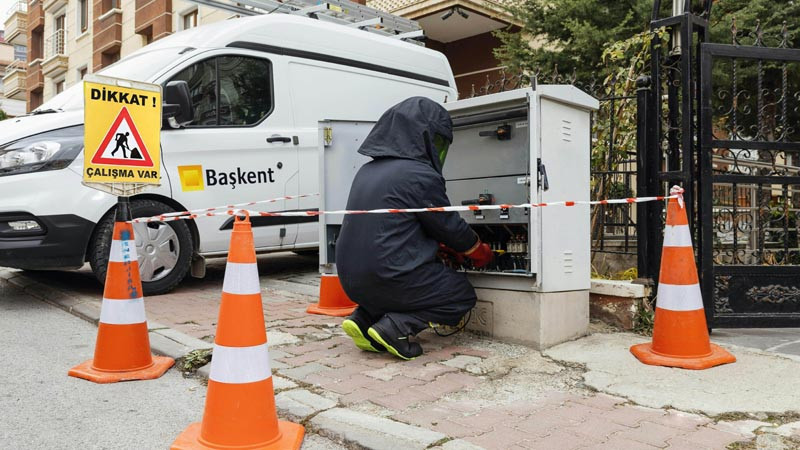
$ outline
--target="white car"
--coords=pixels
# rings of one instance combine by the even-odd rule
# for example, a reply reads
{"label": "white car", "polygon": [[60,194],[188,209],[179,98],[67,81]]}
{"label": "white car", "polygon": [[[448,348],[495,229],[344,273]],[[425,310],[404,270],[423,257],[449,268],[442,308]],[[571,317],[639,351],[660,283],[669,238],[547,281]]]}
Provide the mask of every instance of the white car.
{"label": "white car", "polygon": [[[134,218],[319,191],[317,124],[322,119],[373,120],[392,105],[410,96],[425,96],[441,102],[458,98],[452,72],[444,55],[415,44],[335,24],[283,14],[258,16],[229,20],[184,31],[155,42],[98,73],[109,76],[164,85],[164,102],[181,105],[176,114],[184,125],[173,129],[165,118],[161,138],[162,186],[130,198]],[[82,186],[84,112],[82,86],[76,85],[44,104],[30,115],[0,122],[0,265],[25,269],[73,269],[88,261],[100,282],[104,281],[116,197]],[[226,255],[232,225],[230,216],[135,225],[135,236],[145,295],[169,292],[189,273],[202,277],[204,257]],[[253,217],[256,251],[318,249],[318,231],[315,217]],[[318,206],[317,196],[265,205],[262,210],[315,210]]]}

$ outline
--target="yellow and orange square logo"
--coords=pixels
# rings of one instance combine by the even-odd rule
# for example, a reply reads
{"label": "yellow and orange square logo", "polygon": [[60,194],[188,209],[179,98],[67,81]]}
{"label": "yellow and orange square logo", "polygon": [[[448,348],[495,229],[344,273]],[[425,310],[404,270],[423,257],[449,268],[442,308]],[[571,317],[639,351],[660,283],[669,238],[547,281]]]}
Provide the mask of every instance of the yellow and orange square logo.
{"label": "yellow and orange square logo", "polygon": [[200,191],[204,190],[203,169],[201,165],[190,165],[188,166],[178,166],[178,171],[181,183],[182,191]]}

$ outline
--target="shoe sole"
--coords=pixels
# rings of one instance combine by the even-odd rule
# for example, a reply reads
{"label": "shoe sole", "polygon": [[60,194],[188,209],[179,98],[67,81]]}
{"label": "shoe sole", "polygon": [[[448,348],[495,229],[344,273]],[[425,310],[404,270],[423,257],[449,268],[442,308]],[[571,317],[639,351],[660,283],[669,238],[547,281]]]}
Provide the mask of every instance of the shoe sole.
{"label": "shoe sole", "polygon": [[379,334],[374,328],[370,327],[368,331],[369,336],[373,338],[377,342],[385,347],[389,353],[399,358],[407,361],[415,359],[417,357],[407,357],[398,352],[395,348],[388,344]]}
{"label": "shoe sole", "polygon": [[342,328],[346,334],[350,337],[358,348],[365,351],[380,353],[380,351],[373,346],[363,334],[357,324],[352,320],[343,320]]}

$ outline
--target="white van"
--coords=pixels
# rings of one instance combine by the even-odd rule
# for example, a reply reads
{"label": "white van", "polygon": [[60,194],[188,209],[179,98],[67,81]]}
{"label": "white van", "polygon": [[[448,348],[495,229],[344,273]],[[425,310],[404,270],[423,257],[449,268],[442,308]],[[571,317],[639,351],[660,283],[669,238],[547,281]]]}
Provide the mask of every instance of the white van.
{"label": "white van", "polygon": [[[173,129],[165,118],[161,137],[162,185],[130,199],[134,217],[274,198],[287,195],[319,192],[317,121],[327,118],[373,120],[393,104],[411,96],[425,96],[440,102],[456,99],[455,80],[444,55],[412,43],[314,19],[282,14],[233,19],[181,32],[151,44],[98,73],[108,76],[157,83],[165,87],[164,103],[185,104],[178,113],[185,125]],[[83,111],[82,86],[76,85],[44,104],[30,115],[0,122],[0,266],[28,269],[72,269],[89,262],[99,280],[104,280],[115,198],[82,185]],[[136,242],[145,294],[151,295],[171,291],[189,272],[202,277],[204,257],[226,255],[232,225],[230,217],[209,217],[194,221],[187,220],[135,225]],[[254,217],[252,221],[258,251],[318,249],[318,230],[315,218]],[[261,210],[314,210],[319,206],[317,197],[267,204]]]}

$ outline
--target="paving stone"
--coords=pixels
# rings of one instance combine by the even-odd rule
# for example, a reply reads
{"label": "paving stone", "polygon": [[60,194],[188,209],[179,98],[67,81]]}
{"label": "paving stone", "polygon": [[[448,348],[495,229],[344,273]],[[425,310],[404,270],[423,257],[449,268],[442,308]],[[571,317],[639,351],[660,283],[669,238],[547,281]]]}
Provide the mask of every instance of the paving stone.
{"label": "paving stone", "polygon": [[[587,447],[593,450],[656,450],[659,448],[647,444],[636,441],[624,439],[614,436],[613,436],[606,441],[601,443],[593,444]],[[701,450],[700,448],[696,447],[692,450]],[[535,446],[530,448],[536,448]]]}
{"label": "paving stone", "polygon": [[[467,441],[488,449],[505,449],[522,442],[529,436],[525,433],[519,430],[513,428],[502,426],[497,426],[493,431],[477,436],[463,438]],[[540,447],[543,448],[561,448],[559,447]]]}
{"label": "paving stone", "polygon": [[435,401],[437,397],[411,388],[404,392],[387,395],[383,394],[377,397],[369,399],[373,403],[397,411],[403,410],[413,405],[424,402],[430,402]]}
{"label": "paving stone", "polygon": [[272,377],[274,390],[291,389],[296,388],[298,385],[292,381],[280,376],[274,375]]}
{"label": "paving stone", "polygon": [[337,402],[313,393],[307,390],[299,389],[294,389],[279,393],[275,397],[276,407],[281,414],[292,420],[299,420],[301,421],[310,415],[336,406]]}
{"label": "paving stone", "polygon": [[667,447],[667,441],[672,438],[680,436],[685,430],[670,427],[650,422],[642,421],[637,428],[630,428],[617,434],[617,437],[644,443],[653,446],[661,448]]}
{"label": "paving stone", "polygon": [[440,397],[449,393],[461,390],[466,387],[470,387],[478,383],[478,379],[477,378],[460,373],[448,373],[429,383],[413,388],[429,395],[436,397]]}
{"label": "paving stone", "polygon": [[514,424],[513,427],[527,433],[532,439],[537,437],[542,438],[550,434],[556,430],[569,426],[579,426],[579,422],[557,417],[546,413],[538,413],[528,417],[525,419]]}
{"label": "paving stone", "polygon": [[441,364],[452,367],[460,369],[466,369],[468,366],[480,364],[483,360],[479,357],[464,355],[459,355],[453,358],[442,362]]}
{"label": "paving stone", "polygon": [[360,389],[351,393],[342,395],[338,398],[340,403],[346,406],[353,404],[361,403],[372,399],[381,397],[384,394],[366,389]]}
{"label": "paving stone", "polygon": [[477,429],[464,426],[446,419],[442,419],[431,427],[435,431],[443,433],[450,437],[457,438],[462,438],[482,434],[482,431]]}
{"label": "paving stone", "polygon": [[433,449],[450,450],[484,450],[483,448],[475,445],[467,441],[459,439],[455,439],[445,443],[441,446],[433,447]]}
{"label": "paving stone", "polygon": [[307,434],[304,437],[301,450],[347,450],[347,447],[344,446],[331,440],[316,434]]}
{"label": "paving stone", "polygon": [[683,429],[689,431],[693,431],[704,425],[708,424],[712,421],[706,417],[694,414],[673,410],[667,410],[666,414],[657,418],[649,418],[648,421],[669,427]]}
{"label": "paving stone", "polygon": [[772,431],[773,432],[782,436],[789,437],[800,437],[800,421],[794,422],[785,424]]}
{"label": "paving stone", "polygon": [[452,372],[457,372],[457,368],[445,366],[439,363],[430,363],[423,367],[411,371],[407,371],[406,375],[413,378],[425,381],[432,381],[444,374]]}
{"label": "paving stone", "polygon": [[547,436],[530,440],[525,440],[519,443],[521,446],[535,449],[547,449],[570,450],[591,446],[598,444],[601,440],[597,438],[591,439],[581,435],[572,434],[562,430],[555,430]]}
{"label": "paving stone", "polygon": [[363,372],[364,375],[377,379],[386,381],[390,381],[393,377],[402,373],[403,372],[402,368],[398,365],[388,365],[382,368]]}
{"label": "paving stone", "polygon": [[406,423],[423,427],[424,428],[428,428],[453,415],[453,411],[445,407],[440,406],[436,404],[431,404],[418,409],[411,410],[391,416],[394,419]]}
{"label": "paving stone", "polygon": [[281,374],[287,377],[292,378],[296,380],[304,380],[306,376],[316,373],[331,370],[327,367],[315,362],[312,362],[307,364],[297,367],[289,369],[285,369],[281,370]]}
{"label": "paving stone", "polygon": [[283,345],[292,344],[299,342],[298,338],[289,333],[284,332],[280,331],[267,331],[267,337],[270,347],[275,347]]}
{"label": "paving stone", "polygon": [[725,421],[709,425],[708,427],[717,430],[739,435],[746,438],[751,438],[755,436],[754,431],[764,427],[772,427],[774,424],[755,420],[741,420],[737,421],[731,421],[729,422]]}
{"label": "paving stone", "polygon": [[577,396],[573,399],[568,400],[571,402],[577,403],[594,408],[610,411],[614,410],[616,405],[627,402],[625,399],[600,393],[592,396]]}
{"label": "paving stone", "polygon": [[323,435],[372,449],[424,449],[446,437],[444,434],[405,424],[389,419],[342,408],[335,408],[321,412],[311,419],[311,424]]}
{"label": "paving stone", "polygon": [[664,415],[665,411],[648,408],[644,408],[636,406],[621,406],[611,411],[603,413],[605,419],[624,425],[631,427],[636,427],[641,421],[650,420],[654,421]]}
{"label": "paving stone", "polygon": [[597,414],[597,415],[589,418],[577,425],[573,425],[562,428],[565,431],[570,433],[584,436],[589,438],[606,437],[618,432],[629,430],[630,427],[606,420],[603,418],[602,414]]}
{"label": "paving stone", "polygon": [[466,416],[454,416],[449,419],[454,422],[469,428],[473,428],[487,432],[493,431],[496,425],[501,424],[510,425],[523,419],[521,418],[516,418],[496,409],[487,408],[482,410],[475,414]]}
{"label": "paving stone", "polygon": [[682,439],[711,448],[725,448],[728,444],[745,439],[742,436],[706,427],[703,427],[698,430],[693,432],[685,433],[679,436]]}

